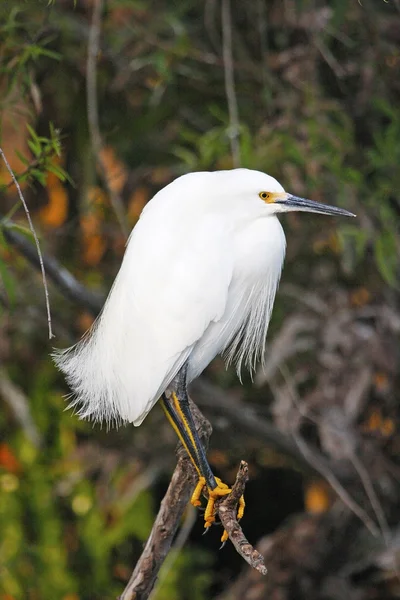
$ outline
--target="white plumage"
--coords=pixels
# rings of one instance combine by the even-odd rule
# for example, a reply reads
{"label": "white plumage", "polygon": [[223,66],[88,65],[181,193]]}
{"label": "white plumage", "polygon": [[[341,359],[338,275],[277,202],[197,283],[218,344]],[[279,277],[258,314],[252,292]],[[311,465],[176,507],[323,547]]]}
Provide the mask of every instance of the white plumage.
{"label": "white plumage", "polygon": [[[127,421],[139,425],[182,366],[188,359],[188,382],[196,378],[217,354],[224,353],[228,360],[236,360],[238,370],[244,361],[250,369],[263,353],[265,337],[285,254],[285,236],[275,213],[287,210],[311,210],[322,212],[319,205],[306,201],[308,207],[288,201],[296,198],[287,194],[275,179],[258,171],[237,169],[230,171],[193,173],[179,178],[155,195],[145,208],[130,237],[122,265],[102,312],[92,329],[72,348],[55,354],[55,362],[65,374],[73,393],[72,406],[78,406],[80,416],[109,421]],[[268,200],[260,196],[261,192],[268,193]]]}

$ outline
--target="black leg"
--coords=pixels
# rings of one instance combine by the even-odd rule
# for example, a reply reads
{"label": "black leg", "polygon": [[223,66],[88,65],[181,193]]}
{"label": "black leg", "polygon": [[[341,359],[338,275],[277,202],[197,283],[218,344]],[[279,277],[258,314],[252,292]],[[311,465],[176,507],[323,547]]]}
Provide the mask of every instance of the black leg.
{"label": "black leg", "polygon": [[[194,506],[201,506],[200,496],[204,493],[204,487],[207,487],[207,504],[204,514],[205,527],[206,531],[215,521],[215,502],[230,493],[231,489],[218,478],[214,476],[207,460],[204,447],[199,437],[190,408],[189,400],[186,387],[186,376],[187,366],[185,365],[174,382],[174,388],[168,396],[164,393],[161,400],[165,412],[170,422],[187,452],[199,476],[199,480],[192,495],[191,502]],[[245,503],[243,497],[239,500],[238,519],[243,515]],[[228,533],[224,530],[221,540],[224,544],[228,537]]]}
{"label": "black leg", "polygon": [[207,459],[203,445],[198,435],[190,408],[186,385],[186,378],[187,366],[185,365],[181,370],[177,379],[176,391],[172,393],[168,399],[164,393],[162,399],[162,403],[166,414],[193,463],[199,475],[204,477],[208,490],[214,490],[218,486]]}

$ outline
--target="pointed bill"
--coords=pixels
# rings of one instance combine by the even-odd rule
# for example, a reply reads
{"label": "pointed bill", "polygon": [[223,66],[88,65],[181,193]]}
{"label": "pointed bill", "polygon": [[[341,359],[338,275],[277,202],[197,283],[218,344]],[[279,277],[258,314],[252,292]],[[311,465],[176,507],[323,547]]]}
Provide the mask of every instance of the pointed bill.
{"label": "pointed bill", "polygon": [[310,212],[328,215],[340,216],[355,217],[356,215],[344,209],[338,207],[327,205],[299,197],[289,194],[284,194],[286,195],[276,199],[275,203],[284,205],[288,210]]}

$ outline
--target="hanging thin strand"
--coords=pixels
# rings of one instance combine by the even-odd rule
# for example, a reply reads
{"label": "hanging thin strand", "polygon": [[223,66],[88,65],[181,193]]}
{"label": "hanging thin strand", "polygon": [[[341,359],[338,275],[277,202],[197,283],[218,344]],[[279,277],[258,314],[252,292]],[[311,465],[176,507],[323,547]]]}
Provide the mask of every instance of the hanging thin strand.
{"label": "hanging thin strand", "polygon": [[26,202],[24,198],[19,184],[1,147],[0,148],[0,155],[2,158],[17,190],[21,202],[24,208],[30,229],[33,235],[39,260],[43,283],[47,316],[49,338],[50,340],[55,337],[52,331],[51,311],[50,310],[49,294],[47,284],[46,275],[39,240],[32,222],[29,210]]}

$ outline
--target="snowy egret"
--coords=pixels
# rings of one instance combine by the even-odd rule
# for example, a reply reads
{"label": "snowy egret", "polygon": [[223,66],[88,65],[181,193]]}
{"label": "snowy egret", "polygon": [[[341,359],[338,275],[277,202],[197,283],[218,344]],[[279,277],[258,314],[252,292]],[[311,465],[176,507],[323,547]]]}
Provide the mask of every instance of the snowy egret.
{"label": "snowy egret", "polygon": [[[72,348],[56,353],[55,361],[65,375],[74,395],[71,405],[79,407],[79,415],[97,420],[128,422],[138,426],[161,396],[164,410],[197,470],[199,481],[192,499],[194,505],[200,505],[199,498],[205,486],[209,495],[204,526],[209,527],[214,520],[214,501],[230,492],[229,488],[213,475],[197,433],[189,407],[186,386],[201,373],[215,356],[222,353],[228,362],[234,361],[239,371],[243,362],[251,369],[263,355],[267,328],[284,260],[286,241],[277,214],[291,211],[304,211],[332,215],[355,216],[348,211],[297,197],[285,192],[276,179],[261,172],[245,169],[194,173],[181,176],[156,194],[144,209],[130,237],[121,267],[101,314],[92,329]],[[174,380],[176,384],[172,393],[164,393]],[[243,512],[243,502],[238,514]]]}

